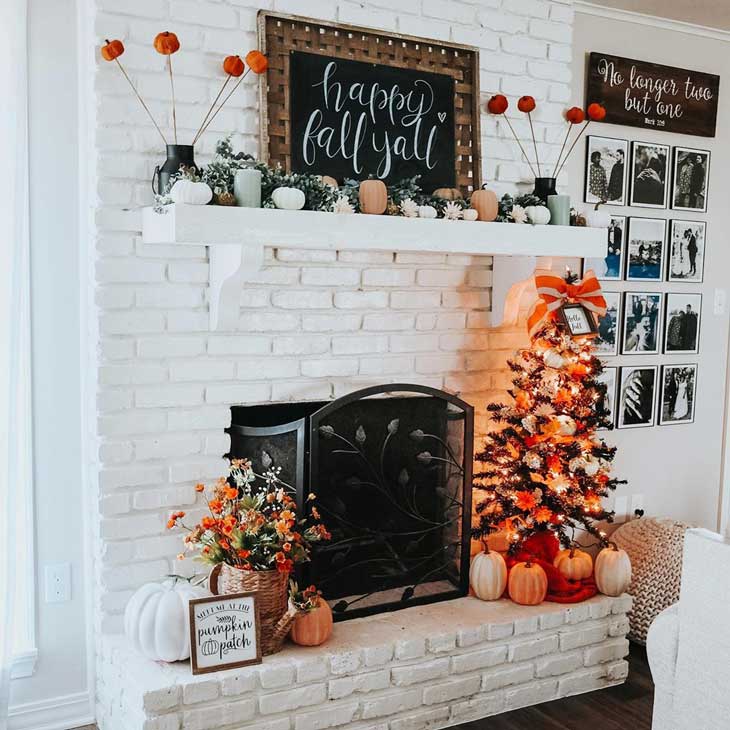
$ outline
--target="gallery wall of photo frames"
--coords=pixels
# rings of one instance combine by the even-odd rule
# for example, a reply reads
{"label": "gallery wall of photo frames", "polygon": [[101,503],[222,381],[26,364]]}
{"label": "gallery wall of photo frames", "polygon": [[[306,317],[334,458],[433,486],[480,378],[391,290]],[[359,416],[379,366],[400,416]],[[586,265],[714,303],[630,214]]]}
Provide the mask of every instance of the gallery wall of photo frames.
{"label": "gallery wall of photo frames", "polygon": [[[607,386],[607,399],[617,428],[631,428],[692,423],[694,419],[698,367],[696,363],[611,366],[611,358],[622,356],[698,355],[702,309],[702,293],[689,291],[655,291],[655,284],[702,284],[707,240],[707,221],[686,218],[685,213],[701,214],[707,211],[710,158],[709,150],[589,135],[586,142],[585,203],[653,209],[653,215],[612,215],[608,230],[606,257],[584,259],[583,272],[592,269],[603,283],[608,312],[599,324],[596,345],[599,356],[606,358],[603,379]],[[610,282],[631,282],[629,291],[611,291]],[[677,214],[659,218],[657,211],[669,209]],[[652,285],[644,291],[642,284]]]}

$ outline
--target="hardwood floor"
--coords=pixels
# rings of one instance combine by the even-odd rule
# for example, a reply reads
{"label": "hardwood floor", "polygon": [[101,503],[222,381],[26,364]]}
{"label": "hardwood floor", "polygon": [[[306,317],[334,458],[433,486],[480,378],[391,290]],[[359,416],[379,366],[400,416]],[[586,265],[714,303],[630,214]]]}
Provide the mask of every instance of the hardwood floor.
{"label": "hardwood floor", "polygon": [[[629,677],[623,685],[494,716],[458,726],[455,730],[628,730],[650,730],[653,704],[653,685],[644,647],[631,643]],[[76,730],[97,730],[93,725]]]}

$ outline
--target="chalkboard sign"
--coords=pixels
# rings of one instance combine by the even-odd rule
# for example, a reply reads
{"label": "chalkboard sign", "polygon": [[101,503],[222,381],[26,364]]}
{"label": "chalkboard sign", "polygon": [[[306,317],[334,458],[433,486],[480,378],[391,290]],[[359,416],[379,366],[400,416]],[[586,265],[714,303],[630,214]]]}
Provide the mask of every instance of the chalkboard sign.
{"label": "chalkboard sign", "polygon": [[260,632],[256,594],[250,592],[196,599],[189,601],[190,624],[191,666],[193,675],[261,663],[262,659],[260,640]]}
{"label": "chalkboard sign", "polygon": [[331,175],[341,181],[346,178],[364,179],[372,175],[388,183],[421,174],[420,184],[426,191],[455,185],[454,79],[448,75],[343,59],[292,50],[290,54],[290,138],[292,171]]}
{"label": "chalkboard sign", "polygon": [[612,55],[592,52],[589,57],[586,103],[597,102],[604,104],[607,112],[604,122],[706,137],[715,136],[720,76],[635,60]]}

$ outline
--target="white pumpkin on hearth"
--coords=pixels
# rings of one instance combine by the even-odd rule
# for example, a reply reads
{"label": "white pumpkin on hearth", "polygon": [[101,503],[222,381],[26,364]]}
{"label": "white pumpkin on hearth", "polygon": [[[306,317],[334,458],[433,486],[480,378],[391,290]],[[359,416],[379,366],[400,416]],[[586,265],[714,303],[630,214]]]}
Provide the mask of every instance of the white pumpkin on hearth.
{"label": "white pumpkin on hearth", "polygon": [[161,583],[149,583],[144,585],[135,592],[125,609],[124,622],[125,635],[135,650],[153,661],[175,662],[187,659],[190,655],[189,616],[189,600],[209,596],[209,592],[203,588],[192,585],[185,579],[172,578]]}
{"label": "white pumpkin on hearth", "polygon": [[304,207],[306,200],[304,192],[298,188],[288,187],[277,187],[272,194],[272,200],[276,208],[286,210],[299,210]]}
{"label": "white pumpkin on hearth", "polygon": [[489,549],[485,543],[485,550],[472,558],[470,569],[470,585],[476,596],[482,600],[498,600],[503,594],[507,584],[507,569],[505,561],[500,553]]}
{"label": "white pumpkin on hearth", "polygon": [[176,203],[192,205],[207,205],[213,197],[213,192],[209,186],[204,182],[198,182],[186,179],[181,179],[176,181],[170,190],[169,197]]}

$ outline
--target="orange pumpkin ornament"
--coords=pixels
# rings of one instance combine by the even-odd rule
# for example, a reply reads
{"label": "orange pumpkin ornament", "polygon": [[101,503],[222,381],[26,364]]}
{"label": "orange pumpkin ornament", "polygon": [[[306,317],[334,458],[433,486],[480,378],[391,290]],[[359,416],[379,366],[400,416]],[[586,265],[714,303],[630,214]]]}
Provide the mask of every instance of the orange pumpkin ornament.
{"label": "orange pumpkin ornament", "polygon": [[493,221],[497,218],[498,212],[498,202],[495,193],[487,188],[485,183],[482,188],[473,192],[470,198],[470,204],[477,212],[479,221]]}
{"label": "orange pumpkin ornament", "polygon": [[359,198],[361,213],[381,215],[386,211],[388,202],[388,194],[386,185],[383,181],[371,179],[361,182],[359,189]]}
{"label": "orange pumpkin ornament", "polygon": [[537,605],[543,602],[547,594],[547,576],[541,566],[528,560],[527,562],[517,563],[510,571],[508,582],[508,592],[511,599],[521,605]]}
{"label": "orange pumpkin ornament", "polygon": [[460,189],[456,188],[438,188],[433,192],[433,196],[439,198],[446,200],[461,200],[463,197]]}
{"label": "orange pumpkin ornament", "polygon": [[561,550],[554,559],[553,564],[565,579],[575,581],[584,579],[590,577],[593,571],[593,565],[591,556],[587,553],[572,546],[570,549]]}
{"label": "orange pumpkin ornament", "polygon": [[115,39],[110,41],[106,38],[105,45],[101,47],[101,54],[105,61],[113,61],[124,53],[125,48],[121,40]]}
{"label": "orange pumpkin ornament", "polygon": [[301,613],[295,619],[290,632],[290,636],[293,642],[302,646],[318,646],[328,640],[331,635],[333,627],[333,619],[331,610],[327,602],[320,598],[317,607],[313,610]]}
{"label": "orange pumpkin ornament", "polygon": [[164,31],[156,35],[153,44],[156,51],[163,55],[171,55],[178,51],[180,47],[180,43],[176,34],[168,31]]}
{"label": "orange pumpkin ornament", "polygon": [[233,55],[225,57],[223,64],[223,71],[230,76],[237,77],[241,76],[245,69],[244,61],[237,55]]}
{"label": "orange pumpkin ornament", "polygon": [[252,50],[245,56],[246,63],[254,73],[259,74],[264,73],[268,67],[268,61],[265,55],[257,50]]}

